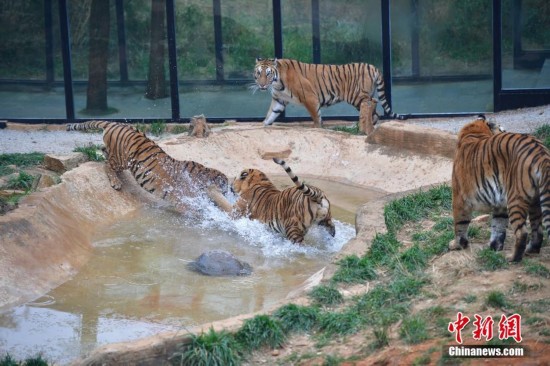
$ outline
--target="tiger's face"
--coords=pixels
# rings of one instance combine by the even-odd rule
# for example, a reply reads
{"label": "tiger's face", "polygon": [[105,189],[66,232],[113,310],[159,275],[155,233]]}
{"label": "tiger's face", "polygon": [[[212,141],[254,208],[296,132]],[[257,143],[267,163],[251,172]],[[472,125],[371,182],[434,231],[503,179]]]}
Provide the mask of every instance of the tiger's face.
{"label": "tiger's face", "polygon": [[237,178],[236,177],[232,185],[232,189],[234,193],[241,194],[245,193],[252,188],[259,185],[267,183],[271,184],[268,178],[264,173],[259,170],[255,169],[244,169]]}
{"label": "tiger's face", "polygon": [[277,59],[262,59],[258,58],[256,61],[254,73],[254,77],[257,87],[261,90],[267,90],[271,86],[274,81],[277,81],[277,76],[278,72],[277,67]]}

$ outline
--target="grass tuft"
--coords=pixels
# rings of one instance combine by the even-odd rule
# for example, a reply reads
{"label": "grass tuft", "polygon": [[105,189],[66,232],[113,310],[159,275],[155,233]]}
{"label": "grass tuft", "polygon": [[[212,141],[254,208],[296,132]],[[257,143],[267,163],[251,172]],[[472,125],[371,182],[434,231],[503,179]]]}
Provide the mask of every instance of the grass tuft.
{"label": "grass tuft", "polygon": [[154,121],[153,123],[152,121],[150,128],[151,132],[153,135],[158,137],[163,134],[166,130],[166,123],[162,121]]}
{"label": "grass tuft", "polygon": [[533,134],[535,137],[542,141],[544,145],[548,148],[550,148],[550,125],[548,124],[543,124],[536,129]]}
{"label": "grass tuft", "polygon": [[287,304],[278,309],[273,315],[280,323],[284,331],[289,332],[289,331],[304,332],[308,331],[316,325],[320,314],[318,308],[313,307],[301,306],[294,304]]}
{"label": "grass tuft", "polygon": [[509,305],[508,301],[506,299],[505,294],[499,291],[490,291],[485,300],[485,304],[490,307],[497,308],[504,308]]}
{"label": "grass tuft", "polygon": [[485,248],[477,252],[477,261],[483,270],[492,271],[503,269],[508,267],[508,262],[504,256],[501,252],[497,252],[489,248]]}
{"label": "grass tuft", "polygon": [[361,132],[359,130],[358,124],[354,124],[353,126],[337,126],[333,128],[331,128],[335,131],[344,132],[354,135],[359,135]]}
{"label": "grass tuft", "polygon": [[327,335],[342,335],[353,334],[359,330],[363,323],[362,317],[352,309],[347,309],[342,312],[325,312],[320,314],[318,326],[320,330]]}
{"label": "grass tuft", "polygon": [[351,255],[344,258],[338,262],[339,268],[332,277],[332,281],[338,283],[360,283],[368,280],[372,280],[377,277],[375,269],[367,257],[360,258],[355,255]]}
{"label": "grass tuft", "polygon": [[524,268],[526,272],[528,274],[549,279],[550,279],[550,270],[546,267],[540,263],[529,260],[528,261],[527,259],[523,261]]}
{"label": "grass tuft", "polygon": [[376,328],[373,330],[373,334],[375,339],[373,343],[371,345],[372,348],[376,349],[380,349],[385,347],[389,345],[389,336],[386,328]]}
{"label": "grass tuft", "polygon": [[85,154],[90,161],[103,161],[105,160],[102,152],[102,146],[100,145],[90,144],[86,146],[75,147],[73,151],[76,152],[80,152]]}
{"label": "grass tuft", "polygon": [[245,350],[254,350],[264,346],[268,346],[273,349],[281,347],[284,343],[286,337],[280,322],[266,315],[258,315],[251,319],[246,320],[235,336],[237,340]]}
{"label": "grass tuft", "polygon": [[18,361],[13,358],[8,354],[5,354],[0,360],[0,366],[48,366],[48,362],[40,355],[33,357],[26,358],[24,361]]}
{"label": "grass tuft", "polygon": [[344,298],[338,290],[338,289],[333,286],[322,285],[318,285],[312,289],[312,290],[308,295],[316,304],[326,306],[332,306],[340,304],[344,302]]}
{"label": "grass tuft", "polygon": [[427,320],[422,317],[418,316],[412,316],[404,319],[399,330],[400,338],[404,340],[407,344],[415,344],[420,343],[424,341],[429,338],[428,332],[426,326]]}
{"label": "grass tuft", "polygon": [[191,344],[185,348],[182,352],[176,353],[171,357],[172,364],[187,365],[227,365],[229,366],[241,364],[241,356],[239,353],[239,346],[232,335],[225,331],[217,332],[211,327],[208,332],[197,335],[191,334]]}

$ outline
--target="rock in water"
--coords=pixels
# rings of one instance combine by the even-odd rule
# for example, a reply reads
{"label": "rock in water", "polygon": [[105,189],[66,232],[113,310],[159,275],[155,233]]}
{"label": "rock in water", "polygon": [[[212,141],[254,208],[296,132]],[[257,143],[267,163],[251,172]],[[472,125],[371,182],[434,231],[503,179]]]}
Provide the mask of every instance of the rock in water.
{"label": "rock in water", "polygon": [[190,269],[206,275],[215,276],[235,276],[250,275],[252,272],[252,268],[248,263],[240,261],[232,254],[226,251],[220,250],[212,250],[202,254],[193,262],[189,264]]}

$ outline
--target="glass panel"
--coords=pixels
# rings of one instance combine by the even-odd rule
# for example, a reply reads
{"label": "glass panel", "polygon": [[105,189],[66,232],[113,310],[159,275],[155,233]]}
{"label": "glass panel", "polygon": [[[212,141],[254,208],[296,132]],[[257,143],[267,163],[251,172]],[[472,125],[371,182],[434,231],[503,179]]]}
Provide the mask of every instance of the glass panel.
{"label": "glass panel", "polygon": [[[223,59],[222,80],[217,80],[216,71],[215,39],[212,1],[206,2],[199,0],[179,0],[176,5],[176,13],[183,21],[176,24],[178,36],[178,56],[179,74],[189,81],[180,85],[180,104],[182,117],[204,114],[208,118],[261,118],[265,115],[271,99],[269,93],[257,93],[253,95],[247,87],[253,83],[252,76],[255,57],[274,57],[273,37],[273,21],[272,0],[244,1],[239,3],[220,1]],[[191,48],[188,53],[183,47]],[[192,82],[199,80],[203,82]]]}
{"label": "glass panel", "polygon": [[[168,57],[165,27],[166,9],[164,0],[138,0],[124,3],[124,19],[118,22],[115,1],[92,0],[88,1],[69,0],[74,89],[75,111],[78,118],[171,118],[171,107],[169,95]],[[119,54],[121,48],[125,49],[127,57],[123,67],[127,67],[130,80],[121,80],[121,75]],[[119,41],[120,26],[125,30],[125,43]],[[150,44],[154,45],[152,54]]]}
{"label": "glass panel", "polygon": [[16,1],[0,2],[0,119],[21,118],[66,118],[61,55],[59,25],[57,1],[37,1],[24,0]]}
{"label": "glass panel", "polygon": [[[319,1],[321,64],[343,64],[353,62],[363,62],[375,65],[381,69],[382,65],[381,26],[381,13],[380,2],[376,1],[350,0],[345,2],[335,1]],[[291,17],[287,12],[294,12],[293,22],[283,19],[285,49],[292,53],[284,53],[285,57],[300,56],[299,60],[305,62],[312,62],[312,41],[311,0],[298,2],[292,1],[284,2],[283,17]],[[352,106],[344,102],[329,107],[321,109],[322,116],[358,116],[358,111]],[[308,112],[304,107],[290,104],[286,109],[286,116],[293,117],[297,116],[308,117]],[[295,47],[288,46],[286,42],[291,42]]]}
{"label": "glass panel", "polygon": [[486,0],[451,1],[423,0],[396,0],[391,2],[392,70],[392,105],[395,113],[448,113],[493,111],[492,75],[492,13],[491,2]]}
{"label": "glass panel", "polygon": [[503,0],[502,9],[503,14],[502,19],[503,36],[502,43],[502,81],[503,89],[534,89],[550,87],[550,3],[546,0]]}

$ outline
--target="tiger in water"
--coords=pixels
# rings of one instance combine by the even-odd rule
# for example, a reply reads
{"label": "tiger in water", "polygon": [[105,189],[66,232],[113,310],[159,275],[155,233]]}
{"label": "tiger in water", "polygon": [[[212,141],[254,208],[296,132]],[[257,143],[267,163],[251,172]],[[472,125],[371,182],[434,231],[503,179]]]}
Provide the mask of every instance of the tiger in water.
{"label": "tiger in water", "polygon": [[122,183],[118,175],[127,168],[141,187],[147,191],[180,207],[182,196],[195,196],[206,191],[207,186],[214,185],[223,192],[227,191],[229,186],[227,177],[221,172],[193,161],[179,161],[169,156],[153,141],[142,132],[128,124],[103,121],[90,121],[81,123],[67,124],[67,131],[103,130],[104,150],[107,162],[105,166],[106,173],[112,187],[120,191]]}
{"label": "tiger in water", "polygon": [[[543,227],[550,235],[550,152],[538,139],[526,134],[503,132],[492,123],[485,120],[484,116],[479,116],[476,120],[464,126],[460,131],[458,137],[458,145],[454,160],[452,175],[452,204],[455,234],[455,239],[450,244],[450,249],[462,249],[468,246],[468,228],[473,211],[492,210],[490,246],[493,250],[502,250],[506,236],[506,229],[509,222],[515,235],[515,248],[511,259],[514,263],[521,261],[524,253],[539,253],[543,242]],[[531,235],[529,243],[526,222],[528,216],[531,228]]]}
{"label": "tiger in water", "polygon": [[233,191],[240,195],[233,207],[217,189],[210,189],[208,193],[210,198],[223,210],[230,214],[233,218],[246,217],[258,220],[268,225],[271,229],[280,233],[294,243],[301,243],[309,228],[314,224],[325,226],[331,235],[335,236],[335,228],[332,218],[330,204],[323,191],[316,187],[303,183],[299,179],[286,164],[284,160],[274,158],[273,161],[283,167],[296,186],[281,191],[273,184],[264,173],[256,169],[244,169],[232,184]]}
{"label": "tiger in water", "polygon": [[345,101],[352,105],[360,112],[358,124],[367,125],[366,131],[371,132],[379,117],[375,110],[377,101],[372,98],[376,90],[386,116],[395,119],[405,119],[405,116],[393,113],[385,97],[385,86],[382,74],[375,66],[364,63],[353,63],[341,65],[310,64],[290,59],[265,59],[257,58],[254,70],[255,85],[251,89],[269,90],[272,95],[272,101],[263,124],[270,126],[285,109],[290,102],[304,106],[312,117],[315,127],[323,127],[319,108]]}

